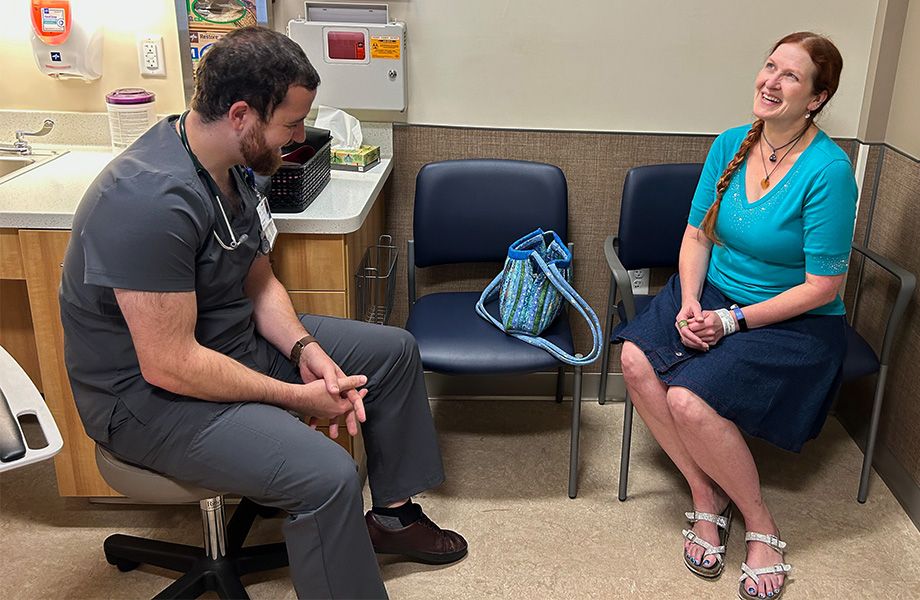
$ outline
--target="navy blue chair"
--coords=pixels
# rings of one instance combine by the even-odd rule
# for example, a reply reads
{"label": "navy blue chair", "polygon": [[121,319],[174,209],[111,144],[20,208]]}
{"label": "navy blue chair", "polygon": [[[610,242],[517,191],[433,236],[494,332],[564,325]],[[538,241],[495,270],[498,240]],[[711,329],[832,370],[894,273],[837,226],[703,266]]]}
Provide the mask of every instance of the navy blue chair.
{"label": "navy blue chair", "polygon": [[[703,166],[698,163],[641,166],[632,169],[627,173],[624,183],[618,234],[607,237],[604,244],[605,254],[611,275],[606,315],[604,323],[604,347],[601,358],[601,369],[598,400],[601,405],[605,403],[609,360],[613,331],[613,320],[615,312],[623,324],[627,323],[650,303],[654,295],[634,295],[628,271],[649,268],[665,268],[677,271],[681,241],[687,224],[691,203]],[[622,501],[626,499],[626,494],[633,411],[632,401],[626,393],[618,497]],[[621,301],[615,301],[619,289]]]}
{"label": "navy blue chair", "polygon": [[[410,313],[405,327],[416,338],[424,368],[440,374],[482,376],[517,375],[553,370],[557,371],[556,401],[562,402],[565,365],[546,352],[507,335],[476,313],[475,306],[481,291],[432,293],[416,296],[416,270],[441,265],[490,262],[502,264],[511,243],[538,228],[555,231],[563,241],[567,241],[567,185],[563,172],[557,167],[541,163],[495,159],[472,159],[438,162],[424,165],[417,175],[414,212],[413,239],[408,242],[408,280]],[[577,467],[582,369],[576,366],[574,370],[573,400],[568,493],[573,499],[577,492]],[[571,354],[574,346],[568,315],[564,312],[543,335]],[[498,316],[496,301],[485,306],[493,315]]]}
{"label": "navy blue chair", "polygon": [[[605,239],[605,255],[612,274],[605,326],[605,339],[611,340],[614,313],[618,314],[620,321],[626,323],[645,308],[654,295],[635,296],[632,292],[628,270],[647,268],[667,268],[677,271],[680,247],[692,199],[702,168],[702,164],[676,164],[639,167],[628,172],[624,185],[623,199],[618,234]],[[846,327],[847,352],[844,361],[842,378],[845,383],[877,373],[872,411],[868,431],[857,499],[861,504],[866,501],[872,463],[892,344],[902,315],[915,289],[915,276],[897,265],[893,261],[854,242],[852,250],[870,260],[897,279],[898,289],[889,313],[880,354],[848,323]],[[622,501],[626,499],[633,409],[628,393],[626,397],[620,467],[618,498]],[[606,344],[602,358],[602,372],[598,395],[600,404],[604,404],[610,344]],[[618,289],[622,300],[615,302]],[[862,279],[861,266],[857,290]]]}
{"label": "navy blue chair", "polygon": [[[865,260],[870,260],[897,279],[897,292],[889,314],[881,347],[881,353],[877,354],[871,345],[848,323],[846,330],[847,350],[843,365],[843,381],[848,382],[873,374],[877,375],[870,420],[867,436],[857,498],[858,502],[865,503],[868,493],[868,485],[888,371],[891,349],[901,317],[913,294],[916,284],[915,276],[887,258],[857,243],[852,243],[852,250],[865,258],[860,268],[857,284],[857,295],[862,282]],[[855,313],[850,320],[851,324]]]}

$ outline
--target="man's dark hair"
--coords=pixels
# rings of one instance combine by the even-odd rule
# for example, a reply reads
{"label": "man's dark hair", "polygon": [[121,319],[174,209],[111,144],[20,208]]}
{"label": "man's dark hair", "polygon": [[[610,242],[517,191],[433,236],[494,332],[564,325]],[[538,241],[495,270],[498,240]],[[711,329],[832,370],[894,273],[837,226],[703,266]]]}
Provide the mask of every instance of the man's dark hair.
{"label": "man's dark hair", "polygon": [[279,32],[263,27],[246,27],[231,31],[211,46],[198,65],[195,92],[191,105],[206,124],[223,118],[235,102],[244,101],[257,112],[263,122],[269,121],[278,105],[283,101],[290,86],[301,86],[311,91],[316,90],[320,82],[320,77],[298,44]]}

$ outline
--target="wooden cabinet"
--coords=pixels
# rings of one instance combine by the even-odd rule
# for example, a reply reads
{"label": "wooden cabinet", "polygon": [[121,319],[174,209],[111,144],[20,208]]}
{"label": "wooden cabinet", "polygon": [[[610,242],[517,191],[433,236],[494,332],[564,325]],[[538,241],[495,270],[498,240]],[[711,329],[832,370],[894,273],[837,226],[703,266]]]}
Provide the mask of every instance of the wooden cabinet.
{"label": "wooden cabinet", "polygon": [[29,303],[25,274],[19,242],[18,231],[13,229],[0,229],[0,303],[0,343],[19,364],[34,383],[40,392],[42,392],[40,371]]}
{"label": "wooden cabinet", "polygon": [[[76,410],[63,359],[63,335],[58,298],[62,262],[71,231],[62,230],[25,230],[3,229],[0,233],[0,280],[3,302],[0,314],[0,342],[16,359],[40,388],[64,438],[64,449],[54,458],[60,496],[118,496],[104,481],[95,466],[94,442],[86,435]],[[347,317],[354,315],[353,274],[367,246],[374,244],[383,230],[384,202],[381,196],[374,204],[361,229],[353,233],[325,235],[281,234],[272,255],[274,269],[291,296],[296,311]],[[363,457],[363,442],[342,433],[337,440],[360,463]],[[328,432],[327,423],[321,423],[319,429]]]}
{"label": "wooden cabinet", "polygon": [[272,255],[272,263],[275,274],[288,291],[297,312],[355,318],[354,275],[367,247],[375,245],[384,228],[384,203],[382,197],[377,200],[359,230],[350,234],[327,235],[280,234]]}
{"label": "wooden cabinet", "polygon": [[63,351],[63,329],[61,323],[58,296],[63,261],[71,231],[55,230],[20,230],[18,234],[27,284],[35,338],[37,346],[44,396],[64,440],[64,448],[54,459],[60,496],[120,496],[104,482],[96,467],[94,455],[94,442],[85,433],[74,402],[64,362]]}

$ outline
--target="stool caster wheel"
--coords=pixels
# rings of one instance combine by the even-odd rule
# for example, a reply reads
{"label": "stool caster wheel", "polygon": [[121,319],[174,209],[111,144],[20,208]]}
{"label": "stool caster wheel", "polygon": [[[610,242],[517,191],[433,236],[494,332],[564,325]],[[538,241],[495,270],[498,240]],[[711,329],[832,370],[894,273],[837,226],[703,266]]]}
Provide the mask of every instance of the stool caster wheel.
{"label": "stool caster wheel", "polygon": [[128,572],[138,567],[140,563],[126,559],[111,556],[106,553],[106,559],[109,564],[117,567],[122,572]]}

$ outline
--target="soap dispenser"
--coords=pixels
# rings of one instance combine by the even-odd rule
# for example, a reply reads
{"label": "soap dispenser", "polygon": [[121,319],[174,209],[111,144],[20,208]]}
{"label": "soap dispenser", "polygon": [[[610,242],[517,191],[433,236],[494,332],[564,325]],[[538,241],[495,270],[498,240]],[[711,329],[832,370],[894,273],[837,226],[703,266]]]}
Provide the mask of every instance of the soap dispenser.
{"label": "soap dispenser", "polygon": [[87,82],[100,78],[102,71],[103,39],[103,27],[94,10],[87,6],[86,0],[31,0],[32,48],[37,65],[42,72],[54,78],[81,78]]}

